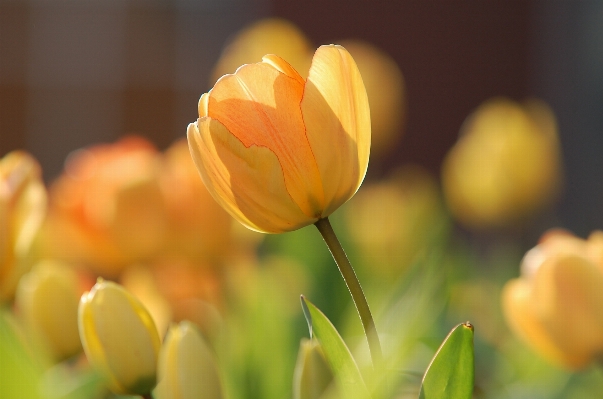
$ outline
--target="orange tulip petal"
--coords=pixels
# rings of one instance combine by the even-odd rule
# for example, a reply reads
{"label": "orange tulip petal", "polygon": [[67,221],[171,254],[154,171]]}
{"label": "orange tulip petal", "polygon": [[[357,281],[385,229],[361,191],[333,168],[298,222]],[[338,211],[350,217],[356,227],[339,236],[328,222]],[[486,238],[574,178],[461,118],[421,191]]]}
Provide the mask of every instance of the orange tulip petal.
{"label": "orange tulip petal", "polygon": [[279,158],[268,148],[255,145],[247,147],[219,121],[211,118],[200,118],[196,124],[190,124],[188,128],[188,136],[191,153],[203,180],[213,197],[236,219],[249,228],[257,231],[269,233],[279,233],[293,230],[315,222],[316,218],[311,218],[304,214],[288,193]]}
{"label": "orange tulip petal", "polygon": [[[225,75],[216,84],[209,94],[208,116],[219,121],[246,147],[256,146],[265,147],[275,154],[281,166],[288,192],[299,207],[308,217],[320,217],[324,204],[324,200],[319,171],[307,138],[299,104],[303,93],[302,79],[288,75],[295,72],[290,66],[288,70],[284,61],[275,61],[279,58],[271,55],[269,63],[260,63],[245,65],[238,69],[234,75]],[[287,74],[281,72],[274,65],[284,68]]]}
{"label": "orange tulip petal", "polygon": [[371,131],[369,106],[366,91],[356,64],[348,52],[342,46],[331,45],[320,47],[314,55],[301,106],[309,142],[316,158],[321,175],[325,194],[326,208],[321,216],[327,216],[350,198],[357,190],[365,175],[368,164]]}

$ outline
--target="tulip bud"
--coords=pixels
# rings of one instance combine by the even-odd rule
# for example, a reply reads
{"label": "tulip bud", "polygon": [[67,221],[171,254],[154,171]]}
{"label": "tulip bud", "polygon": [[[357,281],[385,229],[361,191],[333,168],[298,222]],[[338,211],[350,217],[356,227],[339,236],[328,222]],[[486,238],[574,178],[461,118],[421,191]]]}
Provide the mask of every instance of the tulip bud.
{"label": "tulip bud", "polygon": [[223,395],[219,374],[211,351],[193,324],[188,321],[184,321],[177,325],[173,325],[169,330],[159,356],[159,382],[154,394],[157,399],[222,399]]}
{"label": "tulip bud", "polygon": [[327,389],[333,380],[333,375],[331,370],[327,363],[319,343],[315,340],[302,339],[295,368],[293,386],[294,399],[319,399]]}
{"label": "tulip bud", "polygon": [[73,270],[60,263],[52,261],[41,261],[31,271],[22,277],[17,288],[16,299],[16,305],[26,323],[33,333],[37,333],[44,346],[49,349],[55,359],[60,360],[77,354],[82,348],[78,332],[78,306],[80,295],[77,276]]}
{"label": "tulip bud", "polygon": [[464,123],[458,141],[447,155],[442,166],[442,184],[447,203],[452,213],[459,222],[471,228],[502,227],[521,222],[544,206],[550,204],[557,194],[561,183],[561,162],[559,142],[554,114],[546,104],[536,101],[527,102],[522,105],[506,99],[492,99],[481,105]]}
{"label": "tulip bud", "polygon": [[507,283],[502,292],[502,307],[509,325],[513,331],[546,358],[555,363],[571,369],[579,369],[587,366],[603,353],[603,264],[600,257],[600,233],[595,233],[587,240],[582,240],[567,233],[547,233],[538,246],[528,252],[522,263],[522,276]]}
{"label": "tulip bud", "polygon": [[19,279],[30,265],[27,259],[31,246],[46,213],[46,205],[47,199],[46,190],[41,179],[41,170],[36,160],[24,152],[14,151],[0,159],[0,301],[12,298]]}
{"label": "tulip bud", "polygon": [[155,324],[150,314],[138,300],[123,288],[117,284],[100,279],[90,291],[82,296],[79,307],[78,317],[80,337],[87,357],[94,367],[98,369],[113,392],[120,394],[148,394],[156,384],[156,371],[158,354],[161,343]]}

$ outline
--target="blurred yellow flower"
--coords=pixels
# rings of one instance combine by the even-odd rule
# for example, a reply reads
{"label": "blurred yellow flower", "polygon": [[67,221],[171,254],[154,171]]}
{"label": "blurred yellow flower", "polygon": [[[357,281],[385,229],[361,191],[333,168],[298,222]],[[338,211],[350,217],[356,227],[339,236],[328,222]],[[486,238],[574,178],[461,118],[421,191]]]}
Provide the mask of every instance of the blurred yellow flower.
{"label": "blurred yellow flower", "polygon": [[28,154],[21,151],[13,151],[0,159],[0,302],[11,299],[14,294],[19,278],[27,271],[31,264],[28,258],[33,242],[46,214],[47,202],[46,190],[41,178],[41,171],[38,162]]}
{"label": "blurred yellow flower", "polygon": [[168,331],[159,356],[158,376],[159,380],[154,396],[158,399],[195,399],[199,398],[210,399],[220,399],[224,397],[218,369],[212,352],[194,325],[186,320],[177,325],[173,325]]}
{"label": "blurred yellow flower", "polygon": [[397,142],[401,139],[406,118],[407,108],[404,76],[394,59],[380,49],[369,43],[356,40],[343,40],[340,44],[348,50],[356,62],[366,88],[371,114],[371,151],[373,160],[378,159],[395,149]]}
{"label": "blurred yellow flower", "polygon": [[525,254],[521,267],[521,277],[508,282],[502,291],[502,304],[504,313],[511,329],[543,356],[552,362],[573,369],[583,368],[603,354],[603,232],[599,231],[593,232],[586,241],[564,231],[556,230],[545,234],[537,246]]}
{"label": "blurred yellow flower", "polygon": [[160,250],[165,231],[165,214],[163,197],[159,186],[158,175],[161,160],[158,151],[144,138],[129,136],[111,144],[100,144],[76,152],[67,159],[64,172],[53,184],[50,191],[51,206],[48,222],[43,230],[42,241],[43,250],[49,255],[75,262],[83,262],[101,276],[114,277],[125,267],[134,262],[148,259]]}
{"label": "blurred yellow flower", "polygon": [[367,169],[370,147],[370,119],[367,95],[355,62],[342,46],[331,45],[320,47],[315,53],[307,80],[303,79],[288,63],[278,56],[266,55],[262,62],[242,66],[234,74],[221,77],[212,90],[202,95],[199,104],[199,120],[188,127],[188,138],[193,158],[210,193],[233,217],[250,229],[268,233],[278,233],[295,230],[328,216],[355,194],[363,179]]}
{"label": "blurred yellow flower", "polygon": [[60,262],[45,260],[38,263],[26,274],[21,278],[17,290],[15,301],[17,309],[32,333],[42,341],[42,345],[49,350],[54,359],[61,360],[76,354],[82,349],[78,331],[78,305],[82,291],[79,279],[76,272],[67,265]]}
{"label": "blurred yellow flower", "polygon": [[312,46],[302,31],[292,23],[284,19],[276,18],[266,18],[253,23],[237,33],[224,49],[216,66],[211,76],[211,84],[224,75],[232,72],[241,65],[255,62],[266,54],[277,54],[303,75],[309,70],[312,57]]}
{"label": "blurred yellow flower", "polygon": [[547,105],[535,100],[522,105],[507,99],[496,98],[483,103],[464,123],[458,141],[448,154],[443,164],[442,177],[444,192],[450,210],[461,223],[473,228],[498,227],[518,222],[534,213],[538,208],[551,203],[558,191],[561,179],[560,147],[554,115]]}
{"label": "blurred yellow flower", "polygon": [[157,359],[161,343],[157,329],[151,316],[141,302],[119,285],[108,281],[99,280],[90,292],[84,294],[81,298],[78,315],[79,333],[84,350],[89,361],[101,373],[110,389],[117,394],[149,394],[156,384]]}
{"label": "blurred yellow flower", "polygon": [[399,169],[388,179],[365,186],[346,206],[345,213],[349,233],[371,271],[385,276],[389,278],[399,276],[434,239],[443,233],[448,223],[437,182],[433,176],[419,166],[408,165]]}

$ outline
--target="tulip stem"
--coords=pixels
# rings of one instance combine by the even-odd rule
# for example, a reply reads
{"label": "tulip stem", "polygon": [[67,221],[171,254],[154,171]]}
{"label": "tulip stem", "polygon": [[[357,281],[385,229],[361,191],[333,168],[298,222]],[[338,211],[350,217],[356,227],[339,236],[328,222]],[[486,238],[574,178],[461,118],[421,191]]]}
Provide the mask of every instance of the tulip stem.
{"label": "tulip stem", "polygon": [[318,220],[315,224],[321,234],[331,253],[348,288],[360,317],[368,343],[371,356],[374,366],[380,365],[382,360],[382,354],[381,347],[374,321],[364,293],[358,279],[350,262],[327,217]]}

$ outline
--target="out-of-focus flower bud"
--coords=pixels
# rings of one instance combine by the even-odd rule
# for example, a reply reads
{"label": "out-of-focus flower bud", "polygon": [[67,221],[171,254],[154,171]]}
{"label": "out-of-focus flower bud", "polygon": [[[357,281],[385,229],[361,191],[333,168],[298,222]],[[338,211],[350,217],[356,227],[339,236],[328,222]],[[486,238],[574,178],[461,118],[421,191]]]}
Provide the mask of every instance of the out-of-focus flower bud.
{"label": "out-of-focus flower bud", "polygon": [[434,239],[442,235],[449,223],[443,205],[437,183],[429,173],[417,166],[404,166],[388,179],[365,187],[347,204],[345,215],[350,234],[365,261],[364,264],[370,265],[371,270],[388,277],[396,276],[403,272]]}
{"label": "out-of-focus flower bud", "polygon": [[398,142],[402,137],[403,130],[406,119],[407,108],[404,77],[397,63],[387,54],[371,44],[365,42],[352,40],[344,40],[340,44],[348,50],[356,62],[365,86],[370,107],[371,119],[371,160],[379,159],[393,150]]}
{"label": "out-of-focus flower bud", "polygon": [[583,240],[563,231],[553,231],[544,235],[539,244],[525,255],[521,267],[522,277],[508,282],[502,291],[502,307],[508,323],[512,330],[544,357],[557,364],[573,369],[583,368],[588,365],[603,353],[603,256],[603,232],[598,231],[591,234],[588,240]]}
{"label": "out-of-focus flower bud", "polygon": [[293,391],[293,399],[319,399],[327,391],[333,380],[333,375],[331,370],[327,363],[319,343],[315,340],[302,339],[294,372]]}
{"label": "out-of-focus flower bud", "polygon": [[19,278],[26,272],[30,265],[28,258],[32,244],[46,213],[47,198],[46,190],[41,178],[41,171],[38,162],[25,152],[14,151],[0,159],[0,302],[11,299],[14,294]]}
{"label": "out-of-focus flower bud", "polygon": [[260,61],[265,54],[277,54],[290,64],[306,79],[313,53],[312,45],[301,30],[289,21],[277,18],[268,18],[256,22],[241,30],[225,48],[211,76],[211,85],[222,76],[236,70],[239,66]]}
{"label": "out-of-focus flower bud", "polygon": [[67,159],[64,173],[55,181],[50,190],[51,204],[49,221],[45,227],[42,241],[43,249],[51,256],[83,263],[92,267],[97,274],[107,277],[115,277],[126,266],[153,256],[160,250],[165,230],[165,209],[158,179],[158,172],[160,164],[160,153],[144,138],[130,136],[111,144],[101,144],[77,151]]}
{"label": "out-of-focus flower bud", "polygon": [[157,399],[195,399],[199,398],[210,399],[223,399],[223,391],[219,375],[213,354],[193,324],[185,320],[177,325],[173,325],[169,330],[159,356],[159,382],[154,394]]}
{"label": "out-of-focus flower bud", "polygon": [[444,160],[442,174],[443,189],[449,208],[458,221],[472,228],[499,227],[519,222],[535,213],[540,207],[550,204],[559,190],[561,179],[560,147],[554,115],[546,104],[534,100],[522,105],[506,99],[497,98],[485,102],[463,124],[460,138]]}
{"label": "out-of-focus flower bud", "polygon": [[66,265],[55,261],[45,260],[36,264],[32,270],[22,277],[17,288],[16,299],[17,308],[36,339],[40,339],[44,347],[49,349],[54,359],[59,360],[67,358],[80,352],[82,348],[78,330],[78,305],[82,291],[79,282],[77,273]]}
{"label": "out-of-focus flower bud", "polygon": [[107,385],[113,392],[121,394],[147,394],[156,386],[156,372],[158,355],[161,343],[155,323],[147,310],[136,298],[119,285],[100,279],[91,291],[83,295],[80,302],[78,315],[79,333],[87,358],[106,380]]}

